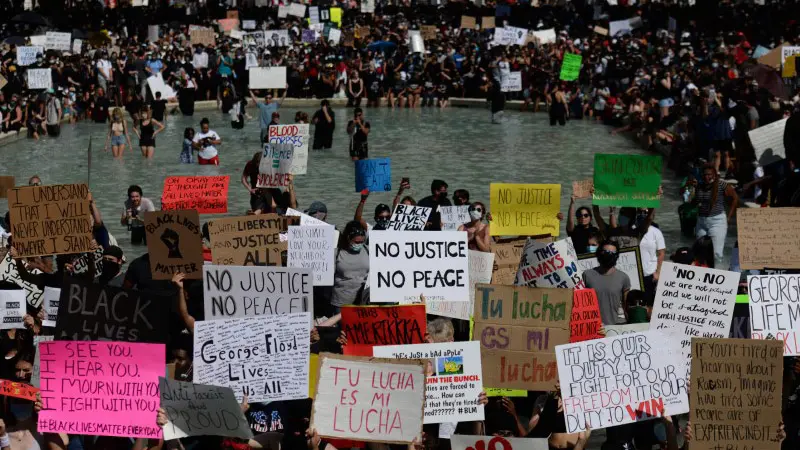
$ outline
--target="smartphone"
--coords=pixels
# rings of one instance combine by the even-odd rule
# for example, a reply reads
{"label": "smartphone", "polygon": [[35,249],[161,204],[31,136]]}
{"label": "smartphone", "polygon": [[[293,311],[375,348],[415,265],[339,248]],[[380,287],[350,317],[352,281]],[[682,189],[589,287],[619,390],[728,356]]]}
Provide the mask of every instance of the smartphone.
{"label": "smartphone", "polygon": [[401,183],[408,183],[410,182],[410,178],[407,177],[403,177],[401,181]]}

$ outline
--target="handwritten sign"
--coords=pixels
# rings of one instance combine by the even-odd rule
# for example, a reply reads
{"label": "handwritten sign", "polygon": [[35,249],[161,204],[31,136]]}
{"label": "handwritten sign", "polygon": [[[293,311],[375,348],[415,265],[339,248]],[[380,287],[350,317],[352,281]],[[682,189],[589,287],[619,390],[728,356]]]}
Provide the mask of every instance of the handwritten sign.
{"label": "handwritten sign", "polygon": [[483,449],[492,450],[496,449],[511,450],[549,450],[548,440],[544,438],[515,438],[499,436],[478,436],[453,434],[450,437],[451,450],[468,450]]}
{"label": "handwritten sign", "polygon": [[193,46],[198,45],[209,46],[213,46],[215,42],[216,33],[210,29],[196,29],[190,31],[190,41]]}
{"label": "handwritten sign", "polygon": [[71,51],[71,33],[67,32],[52,32],[48,31],[46,33],[45,50],[52,50],[68,52]]}
{"label": "handwritten sign", "polygon": [[776,339],[784,344],[784,356],[800,356],[800,344],[798,322],[797,318],[800,311],[800,294],[797,289],[797,284],[800,279],[800,275],[794,274],[779,274],[775,275],[768,275],[748,276],[748,285],[750,317],[749,316],[751,339]]}
{"label": "handwritten sign", "polygon": [[585,285],[582,278],[582,271],[577,263],[577,254],[570,237],[551,243],[538,242],[534,239],[528,239],[521,258],[515,284],[533,287],[570,288],[583,289]]}
{"label": "handwritten sign", "polygon": [[691,365],[691,338],[696,337],[722,338],[728,337],[731,324],[740,274],[736,272],[676,264],[669,262],[664,262],[660,273],[650,325],[650,329],[662,330],[681,339],[681,347],[687,376]]}
{"label": "handwritten sign", "polygon": [[257,179],[257,187],[288,187],[290,183],[291,168],[293,164],[294,148],[287,145],[266,143],[263,147],[263,153],[261,161],[259,165],[259,173]]}
{"label": "handwritten sign", "polygon": [[458,301],[439,301],[426,299],[426,306],[428,314],[454,318],[462,320],[470,320],[472,315],[476,284],[481,283],[486,284],[491,283],[495,255],[492,253],[468,250],[469,268],[469,290],[470,298],[468,302]]}
{"label": "handwritten sign", "polygon": [[227,196],[230,177],[226,176],[171,176],[166,178],[161,201],[163,210],[194,210],[202,214],[227,212]]}
{"label": "handwritten sign", "polygon": [[461,16],[460,28],[463,29],[467,29],[474,30],[476,27],[476,21],[475,17],[467,16]]}
{"label": "handwritten sign", "polygon": [[[26,299],[28,304],[35,308],[39,308],[43,302],[43,291],[36,285],[22,280],[20,277],[16,267],[16,263],[12,260],[11,255],[7,253],[0,263],[0,281],[12,283],[17,285],[25,291]],[[29,270],[29,272],[36,274],[41,273],[38,269]]]}
{"label": "handwritten sign", "polygon": [[516,184],[490,183],[490,207],[493,216],[493,220],[490,225],[490,234],[494,236],[537,235],[548,234],[558,237],[560,225],[557,217],[560,207],[561,186],[557,184]]}
{"label": "handwritten sign", "polygon": [[783,382],[783,354],[781,341],[763,341],[744,339],[716,339],[692,338],[692,376],[690,421],[693,429],[692,449],[711,450],[722,448],[748,448],[768,450],[780,450],[782,441],[778,436],[778,424],[782,422],[781,405]]}
{"label": "handwritten sign", "polygon": [[438,210],[441,216],[442,230],[457,230],[462,225],[471,221],[468,210],[469,210],[469,205],[461,205],[459,206],[440,206]]}
{"label": "handwritten sign", "polygon": [[246,393],[250,402],[265,402],[308,398],[308,377],[311,313],[294,313],[289,314],[204,321],[196,322],[194,338],[193,381],[202,384],[209,384],[232,388],[239,402]]}
{"label": "handwritten sign", "polygon": [[217,19],[221,31],[229,33],[239,27],[239,19],[235,18],[228,18],[224,19]]}
{"label": "handwritten sign", "polygon": [[420,28],[421,34],[424,40],[432,40],[436,39],[437,29],[434,25],[421,25]]}
{"label": "handwritten sign", "polygon": [[387,226],[387,230],[408,231],[420,231],[424,230],[425,226],[432,211],[432,208],[412,205],[406,205],[401,203],[396,205],[395,209]]}
{"label": "handwritten sign", "polygon": [[270,125],[268,132],[268,141],[273,147],[273,156],[276,152],[279,154],[284,151],[288,151],[291,155],[291,167],[289,173],[297,175],[307,173],[308,159],[308,151],[310,135],[309,130],[309,124],[290,124],[286,125]]}
{"label": "handwritten sign", "polygon": [[492,248],[495,258],[492,279],[492,284],[507,285],[513,285],[516,279],[522,255],[527,239],[523,238],[510,242],[493,244]]}
{"label": "handwritten sign", "polygon": [[573,188],[573,196],[580,199],[593,197],[591,191],[593,187],[593,179],[584,179],[586,180],[575,181],[574,180],[572,184]]}
{"label": "handwritten sign", "polygon": [[370,233],[369,245],[370,273],[370,300],[375,303],[390,302],[416,302],[422,293],[426,299],[441,301],[469,301],[468,273],[467,232],[452,231],[374,231]]}
{"label": "handwritten sign", "polygon": [[[631,283],[631,289],[643,290],[643,274],[639,247],[619,248],[618,255],[618,259],[615,268],[620,271],[628,275]],[[581,272],[594,268],[599,266],[596,255],[593,253],[578,255],[578,266]]]}
{"label": "handwritten sign", "polygon": [[379,159],[375,159],[359,160],[355,162],[355,192],[360,192],[366,188],[371,192],[388,192],[392,190],[391,177],[391,162],[390,158],[383,158]]}
{"label": "handwritten sign", "polygon": [[54,340],[54,336],[40,335],[38,336],[33,336],[33,344],[35,353],[30,384],[33,386],[38,388],[40,384],[40,370],[41,366],[40,359],[39,342],[46,342]]}
{"label": "handwritten sign", "polygon": [[359,441],[407,444],[416,439],[421,441],[425,392],[425,375],[422,360],[396,360],[367,357],[347,357],[323,352],[320,356],[320,368],[310,425],[321,437],[350,439]]}
{"label": "handwritten sign", "polygon": [[89,192],[87,184],[61,185],[21,187],[8,190],[8,199],[11,223],[11,232],[14,237],[14,246],[20,257],[45,256],[56,254],[83,253],[91,251],[92,231],[92,222],[88,200]]}
{"label": "handwritten sign", "polygon": [[313,286],[332,286],[334,282],[334,260],[336,244],[334,227],[330,225],[324,226],[289,226],[288,236],[287,267],[307,268],[313,275]]}
{"label": "handwritten sign", "polygon": [[612,325],[605,325],[604,329],[606,332],[606,337],[611,337],[619,335],[627,334],[631,334],[644,331],[648,331],[650,328],[650,323],[638,323],[636,324]]}
{"label": "handwritten sign", "polygon": [[43,408],[38,415],[38,432],[63,433],[90,435],[153,438],[161,438],[162,432],[154,421],[159,405],[158,377],[166,373],[164,344],[80,341],[52,341],[39,343],[41,366],[41,393]]}
{"label": "handwritten sign", "polygon": [[150,261],[152,276],[154,280],[169,280],[178,272],[185,274],[187,279],[201,279],[201,269],[203,265],[202,244],[199,215],[196,210],[177,210],[175,211],[162,211],[146,212],[144,216],[148,252],[150,256]]}
{"label": "handwritten sign", "polygon": [[573,297],[573,305],[570,323],[570,342],[572,343],[601,338],[604,337],[599,334],[599,330],[602,325],[597,295],[594,289],[575,289]]}
{"label": "handwritten sign", "polygon": [[478,397],[483,389],[480,353],[480,344],[476,341],[462,342],[373,347],[373,356],[381,358],[408,359],[421,359],[425,361],[426,397],[424,419],[425,424],[484,420],[484,406],[478,404]]}
{"label": "handwritten sign", "polygon": [[557,346],[555,350],[567,433],[577,433],[588,427],[595,430],[671,415],[683,414],[689,411],[686,380],[678,342],[658,331],[649,331]]}
{"label": "handwritten sign", "polygon": [[54,288],[45,286],[44,293],[43,307],[45,311],[45,315],[42,321],[42,326],[49,327],[55,327],[57,323],[61,291],[61,288]]}
{"label": "handwritten sign", "polygon": [[0,316],[3,320],[0,323],[0,329],[20,329],[25,328],[23,322],[23,318],[26,313],[26,295],[25,290],[0,290]]}
{"label": "handwritten sign", "polygon": [[784,133],[786,126],[787,118],[748,131],[748,136],[755,152],[756,159],[761,166],[765,166],[773,162],[778,161],[786,157],[784,143]]}
{"label": "handwritten sign", "polygon": [[36,63],[37,56],[44,53],[44,48],[39,46],[19,46],[15,48],[17,52],[16,59],[18,66],[28,66]]}
{"label": "handwritten sign", "polygon": [[138,342],[166,343],[168,338],[168,327],[169,309],[174,299],[173,295],[162,294],[132,289],[131,290],[88,283],[74,278],[65,280],[62,286],[59,303],[58,320],[55,332],[58,339],[81,340],[106,340]]}
{"label": "handwritten sign", "polygon": [[610,206],[660,207],[660,200],[658,191],[661,184],[662,166],[662,156],[627,155],[605,154],[595,154],[594,167],[594,188],[593,205]]}
{"label": "handwritten sign", "polygon": [[419,344],[424,342],[424,336],[426,332],[426,314],[425,305],[419,305],[379,306],[354,306],[346,305],[341,308],[342,318],[341,322],[342,330],[347,338],[347,345],[342,348],[346,355],[372,356],[372,346],[408,344]]}
{"label": "handwritten sign", "polygon": [[0,396],[18,398],[30,401],[36,401],[39,389],[30,385],[18,382],[14,382],[9,380],[0,380]]}
{"label": "handwritten sign", "polygon": [[563,57],[560,74],[560,80],[567,81],[574,81],[578,79],[580,72],[582,61],[582,56],[577,54],[565,53]]}
{"label": "handwritten sign", "polygon": [[313,312],[313,287],[311,270],[303,268],[222,266],[213,265],[203,265],[203,279],[205,320],[213,320],[308,312]]}
{"label": "handwritten sign", "polygon": [[169,440],[192,436],[221,436],[245,439],[253,438],[253,434],[237,400],[231,388],[191,383],[173,380],[163,377],[159,377],[160,404],[166,413],[167,423],[163,428],[164,439]]}
{"label": "handwritten sign", "polygon": [[285,217],[280,217],[276,214],[266,214],[264,215],[237,217],[218,219],[209,222],[209,232],[211,243],[212,260],[214,264],[221,265],[254,266],[282,266],[281,252],[286,250],[286,243],[280,241],[280,233],[288,230],[289,219]]}
{"label": "handwritten sign", "polygon": [[517,92],[522,91],[522,76],[521,72],[517,71],[518,72],[510,72],[503,78],[501,88],[501,92]]}
{"label": "handwritten sign", "polygon": [[800,227],[785,226],[800,219],[800,208],[742,208],[737,214],[737,222],[739,249],[739,260],[741,269],[762,269],[766,268],[785,269],[800,268],[800,252],[786,250],[797,248],[800,244]]}
{"label": "handwritten sign", "polygon": [[476,288],[476,299],[474,307],[474,327],[473,336],[481,342],[481,353],[483,364],[484,384],[497,388],[509,388],[531,390],[552,390],[558,378],[557,367],[553,350],[557,344],[568,344],[570,336],[570,322],[573,299],[571,289],[548,289],[478,284]]}

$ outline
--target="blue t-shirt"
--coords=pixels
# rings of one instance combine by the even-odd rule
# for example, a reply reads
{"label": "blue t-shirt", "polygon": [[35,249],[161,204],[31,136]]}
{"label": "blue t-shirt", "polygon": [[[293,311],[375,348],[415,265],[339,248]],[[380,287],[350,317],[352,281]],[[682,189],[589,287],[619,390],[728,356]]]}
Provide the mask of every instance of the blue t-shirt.
{"label": "blue t-shirt", "polygon": [[272,113],[277,112],[279,105],[278,103],[274,101],[268,104],[262,103],[264,102],[257,103],[260,115],[260,129],[267,129],[271,123],[272,117]]}
{"label": "blue t-shirt", "polygon": [[146,62],[146,66],[150,68],[151,72],[152,73],[147,76],[150,76],[157,75],[163,66],[163,62],[159,59],[154,59],[156,60],[150,60]]}

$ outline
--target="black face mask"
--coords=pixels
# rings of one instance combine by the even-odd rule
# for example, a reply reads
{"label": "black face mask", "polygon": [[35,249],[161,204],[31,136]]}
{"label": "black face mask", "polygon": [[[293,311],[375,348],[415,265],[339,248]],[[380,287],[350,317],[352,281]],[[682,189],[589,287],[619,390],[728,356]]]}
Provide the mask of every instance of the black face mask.
{"label": "black face mask", "polygon": [[381,218],[380,219],[376,219],[376,224],[373,229],[378,230],[386,230],[388,226],[389,220],[390,219]]}
{"label": "black face mask", "polygon": [[447,199],[447,195],[448,195],[446,191],[438,194],[438,198],[441,200]]}
{"label": "black face mask", "polygon": [[598,256],[598,260],[599,264],[603,267],[608,268],[614,267],[617,261],[618,257],[618,253],[609,254],[611,253],[601,252]]}
{"label": "black face mask", "polygon": [[109,281],[119,274],[121,266],[121,264],[108,260],[103,260],[102,265],[102,273],[99,279],[105,282]]}

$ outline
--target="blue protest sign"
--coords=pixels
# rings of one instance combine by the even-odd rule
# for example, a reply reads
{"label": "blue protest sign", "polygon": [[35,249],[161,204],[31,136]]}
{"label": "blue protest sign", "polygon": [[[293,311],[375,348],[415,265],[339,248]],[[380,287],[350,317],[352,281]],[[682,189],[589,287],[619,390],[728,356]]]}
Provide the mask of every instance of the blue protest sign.
{"label": "blue protest sign", "polygon": [[360,192],[365,189],[369,189],[370,192],[388,191],[392,191],[391,180],[391,167],[390,158],[382,158],[380,159],[375,159],[359,160],[355,162],[355,184],[356,192]]}

